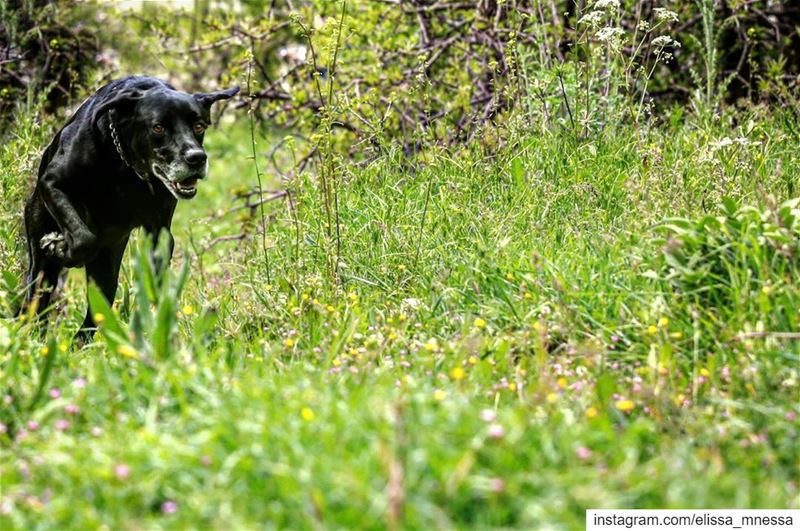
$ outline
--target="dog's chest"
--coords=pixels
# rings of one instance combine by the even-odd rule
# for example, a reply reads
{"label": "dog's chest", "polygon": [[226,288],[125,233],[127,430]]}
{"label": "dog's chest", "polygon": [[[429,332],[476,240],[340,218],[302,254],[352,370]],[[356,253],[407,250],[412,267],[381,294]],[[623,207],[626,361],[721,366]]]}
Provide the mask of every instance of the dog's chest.
{"label": "dog's chest", "polygon": [[[159,189],[152,193],[146,183],[136,180],[120,178],[112,178],[96,182],[84,195],[83,201],[85,221],[101,241],[112,243],[125,237],[135,228],[153,224],[170,212],[174,205],[170,205],[170,197],[164,197]],[[154,183],[154,188],[159,183]]]}

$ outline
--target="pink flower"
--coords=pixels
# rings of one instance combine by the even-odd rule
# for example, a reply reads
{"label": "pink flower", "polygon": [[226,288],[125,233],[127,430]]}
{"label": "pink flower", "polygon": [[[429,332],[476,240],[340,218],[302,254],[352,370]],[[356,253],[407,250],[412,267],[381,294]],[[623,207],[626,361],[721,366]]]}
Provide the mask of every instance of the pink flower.
{"label": "pink flower", "polygon": [[792,422],[797,418],[797,414],[793,411],[790,411],[786,413],[785,418],[787,421]]}
{"label": "pink flower", "polygon": [[486,408],[488,409],[483,409],[480,413],[480,418],[485,422],[493,422],[496,418],[497,417],[496,412],[492,409],[490,409]]}
{"label": "pink flower", "polygon": [[491,424],[489,427],[487,432],[489,437],[493,439],[500,439],[505,436],[505,431],[502,425],[498,424]]}
{"label": "pink flower", "polygon": [[86,383],[87,383],[85,379],[81,377],[75,379],[72,383],[75,388],[81,389],[86,387]]}
{"label": "pink flower", "polygon": [[178,511],[178,506],[176,502],[171,500],[169,500],[162,503],[161,508],[162,513],[167,514],[173,514]]}
{"label": "pink flower", "polygon": [[204,454],[206,455],[201,456],[200,460],[202,465],[205,466],[210,466],[212,463],[212,459],[210,455]]}
{"label": "pink flower", "polygon": [[505,481],[500,478],[491,478],[490,481],[490,488],[492,492],[498,493],[502,492],[505,488]]}
{"label": "pink flower", "polygon": [[130,467],[126,464],[122,463],[115,466],[114,470],[114,474],[118,480],[126,480],[130,475]]}
{"label": "pink flower", "polygon": [[78,405],[74,404],[70,404],[66,406],[65,407],[65,412],[69,414],[74,415],[78,414],[80,412],[80,408]]}
{"label": "pink flower", "polygon": [[57,419],[54,424],[55,428],[60,431],[64,431],[68,429],[70,425],[69,421],[65,419]]}
{"label": "pink flower", "polygon": [[0,424],[0,434],[4,434],[7,433],[7,427],[5,424],[1,423]]}
{"label": "pink flower", "polygon": [[58,399],[61,395],[61,391],[57,388],[52,388],[49,392],[49,396],[53,399]]}
{"label": "pink flower", "polygon": [[28,430],[32,431],[36,431],[37,430],[39,426],[38,422],[34,421],[29,421],[27,424]]}
{"label": "pink flower", "polygon": [[576,449],[576,455],[579,459],[584,460],[590,459],[593,455],[592,451],[588,448],[584,446],[581,446]]}

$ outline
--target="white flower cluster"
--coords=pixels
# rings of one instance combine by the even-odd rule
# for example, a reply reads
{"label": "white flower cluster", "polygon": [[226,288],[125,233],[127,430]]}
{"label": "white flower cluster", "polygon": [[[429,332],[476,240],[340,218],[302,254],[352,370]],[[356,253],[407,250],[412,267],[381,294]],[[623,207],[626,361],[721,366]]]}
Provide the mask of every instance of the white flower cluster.
{"label": "white flower cluster", "polygon": [[675,40],[669,36],[663,35],[653,39],[651,43],[654,46],[664,48],[662,47],[672,46],[677,48],[681,46],[679,42]]}
{"label": "white flower cluster", "polygon": [[660,22],[665,21],[669,23],[678,21],[678,17],[677,13],[665,8],[654,8],[654,15],[656,20]]}
{"label": "white flower cluster", "polygon": [[620,4],[619,0],[597,0],[594,5],[594,10],[614,10],[619,8]]}

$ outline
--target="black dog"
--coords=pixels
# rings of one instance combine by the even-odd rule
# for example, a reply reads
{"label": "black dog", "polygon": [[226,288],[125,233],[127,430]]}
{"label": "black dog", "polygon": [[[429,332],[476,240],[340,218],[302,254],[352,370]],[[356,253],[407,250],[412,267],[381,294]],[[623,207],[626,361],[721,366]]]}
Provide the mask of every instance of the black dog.
{"label": "black dog", "polygon": [[[51,296],[63,268],[86,266],[87,281],[95,282],[109,302],[113,302],[117,287],[120,264],[132,229],[142,227],[156,241],[163,230],[168,234],[170,257],[174,245],[169,231],[177,199],[190,199],[196,194],[198,180],[206,176],[208,158],[202,148],[203,134],[210,121],[210,107],[216,101],[230,98],[240,91],[238,87],[216,92],[192,95],[178,91],[163,81],[148,77],[128,77],[105,85],[82,104],[44,152],[39,168],[37,184],[25,207],[25,224],[29,255],[28,292],[24,309],[41,312],[49,308]],[[88,308],[80,334],[86,337],[94,327],[92,315]]]}

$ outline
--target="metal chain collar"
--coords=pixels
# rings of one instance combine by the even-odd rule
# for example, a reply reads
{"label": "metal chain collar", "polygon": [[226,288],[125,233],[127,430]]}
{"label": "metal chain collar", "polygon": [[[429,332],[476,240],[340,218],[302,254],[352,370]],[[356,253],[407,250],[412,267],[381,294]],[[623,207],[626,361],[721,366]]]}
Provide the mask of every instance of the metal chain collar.
{"label": "metal chain collar", "polygon": [[152,194],[154,194],[153,186],[147,176],[143,176],[133,165],[128,162],[124,154],[114,122],[115,109],[112,109],[109,113],[109,124],[110,134],[114,145],[123,163],[132,169],[140,179],[147,184]]}

